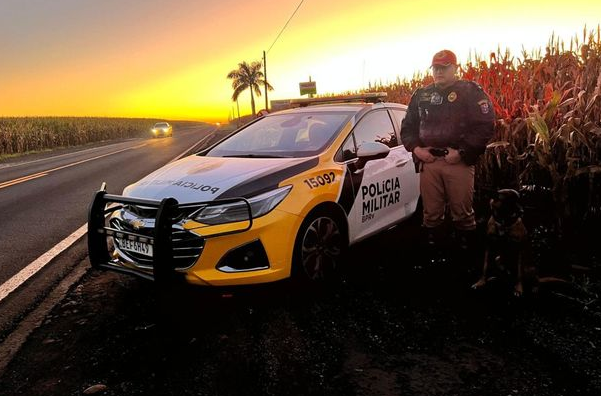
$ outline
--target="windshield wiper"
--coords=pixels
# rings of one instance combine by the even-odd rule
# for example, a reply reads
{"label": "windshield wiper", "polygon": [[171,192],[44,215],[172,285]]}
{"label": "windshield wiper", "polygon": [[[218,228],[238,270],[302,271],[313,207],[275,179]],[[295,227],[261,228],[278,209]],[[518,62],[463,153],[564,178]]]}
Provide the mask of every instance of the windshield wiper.
{"label": "windshield wiper", "polygon": [[231,157],[238,158],[294,158],[291,156],[280,155],[260,154],[238,154],[234,155],[227,155],[221,156],[227,158],[233,158]]}

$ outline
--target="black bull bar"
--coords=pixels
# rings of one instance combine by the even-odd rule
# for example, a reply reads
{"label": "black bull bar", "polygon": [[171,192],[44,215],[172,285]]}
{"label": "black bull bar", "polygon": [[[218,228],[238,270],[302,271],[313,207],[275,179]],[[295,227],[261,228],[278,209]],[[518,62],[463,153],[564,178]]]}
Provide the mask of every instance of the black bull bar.
{"label": "black bull bar", "polygon": [[[253,221],[250,203],[244,198],[236,198],[181,204],[174,198],[165,198],[161,200],[155,200],[108,194],[105,189],[95,192],[94,198],[90,206],[88,216],[88,248],[91,267],[99,269],[107,269],[130,274],[157,281],[173,280],[177,273],[173,264],[173,250],[172,241],[173,225],[184,218],[183,213],[197,212],[209,207],[227,204],[244,204],[248,214],[248,219],[240,222],[244,225],[248,221],[246,226],[225,231],[210,232],[199,234],[204,238],[208,238],[248,231],[252,226]],[[117,265],[112,264],[107,241],[108,237],[124,238],[138,242],[147,243],[153,246],[152,265],[153,275],[140,271]],[[125,205],[134,205],[157,209],[153,233],[151,236],[139,234],[131,231],[113,228],[106,225],[106,218],[116,211],[122,209]],[[204,226],[199,228],[205,229],[222,226],[229,222],[225,222],[216,226]]]}

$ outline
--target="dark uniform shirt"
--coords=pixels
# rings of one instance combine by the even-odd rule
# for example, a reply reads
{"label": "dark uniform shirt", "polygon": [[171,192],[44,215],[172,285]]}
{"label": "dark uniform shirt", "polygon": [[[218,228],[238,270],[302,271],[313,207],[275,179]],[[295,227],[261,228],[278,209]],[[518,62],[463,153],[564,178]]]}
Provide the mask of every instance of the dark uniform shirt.
{"label": "dark uniform shirt", "polygon": [[495,117],[494,112],[490,99],[478,84],[470,81],[458,80],[449,87],[442,89],[432,84],[424,88],[418,89],[413,95],[409,104],[407,114],[402,123],[401,134],[402,142],[407,150],[412,151],[417,146],[443,148],[450,147],[461,150],[463,161],[469,165],[475,164],[479,155],[484,152],[486,145],[493,135]]}

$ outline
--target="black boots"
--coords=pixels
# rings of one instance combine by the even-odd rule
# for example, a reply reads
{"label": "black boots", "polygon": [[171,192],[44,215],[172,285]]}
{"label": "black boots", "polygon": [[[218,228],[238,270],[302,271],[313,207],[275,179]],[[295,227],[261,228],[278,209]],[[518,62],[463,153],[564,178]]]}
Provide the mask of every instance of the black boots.
{"label": "black boots", "polygon": [[428,267],[434,265],[446,264],[448,262],[449,238],[444,226],[440,226],[432,228],[424,227],[422,225],[422,244],[421,248],[423,265]]}

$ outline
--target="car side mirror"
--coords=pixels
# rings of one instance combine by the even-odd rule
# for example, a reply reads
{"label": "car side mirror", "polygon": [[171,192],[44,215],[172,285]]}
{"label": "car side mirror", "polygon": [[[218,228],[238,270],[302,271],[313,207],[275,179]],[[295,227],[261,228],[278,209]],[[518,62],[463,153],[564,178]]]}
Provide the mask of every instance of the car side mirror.
{"label": "car side mirror", "polygon": [[389,155],[390,149],[387,145],[379,142],[364,142],[358,147],[357,152],[358,161],[357,161],[356,165],[358,169],[363,169],[365,165],[368,161],[385,158]]}

